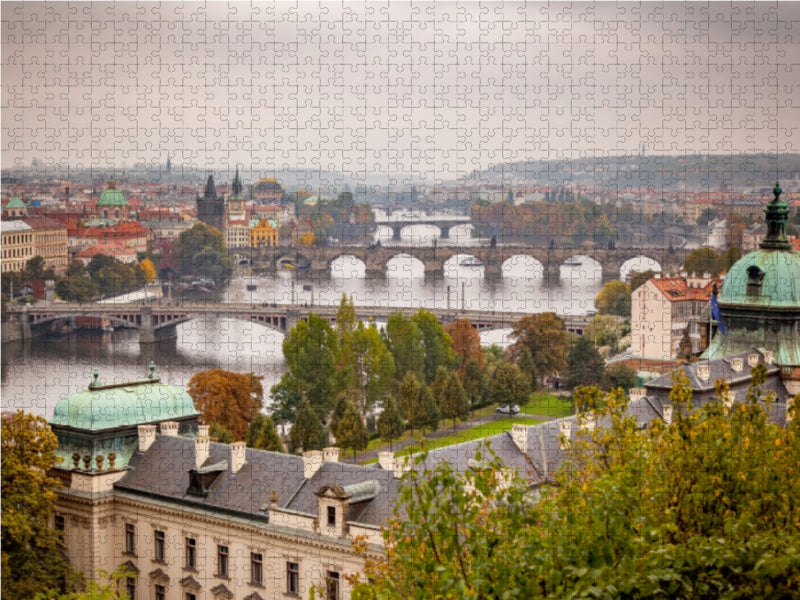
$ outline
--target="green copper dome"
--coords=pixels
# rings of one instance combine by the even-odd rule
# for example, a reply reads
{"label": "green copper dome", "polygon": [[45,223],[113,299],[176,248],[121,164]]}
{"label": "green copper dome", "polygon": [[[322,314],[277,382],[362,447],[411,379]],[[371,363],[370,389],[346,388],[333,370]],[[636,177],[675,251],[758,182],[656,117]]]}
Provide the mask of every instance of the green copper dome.
{"label": "green copper dome", "polygon": [[25,204],[21,201],[19,197],[15,196],[7,203],[6,207],[7,209],[12,208],[25,208]]}
{"label": "green copper dome", "polygon": [[186,391],[178,387],[164,384],[152,373],[155,367],[151,365],[151,378],[140,381],[110,385],[97,384],[97,371],[95,371],[95,381],[84,391],[67,396],[56,405],[51,424],[89,431],[97,431],[179,419],[185,417],[198,415],[191,397]]}
{"label": "green copper dome", "polygon": [[127,206],[128,204],[122,192],[116,188],[115,182],[113,179],[109,181],[108,186],[101,194],[97,203],[98,206],[114,206],[116,207]]}

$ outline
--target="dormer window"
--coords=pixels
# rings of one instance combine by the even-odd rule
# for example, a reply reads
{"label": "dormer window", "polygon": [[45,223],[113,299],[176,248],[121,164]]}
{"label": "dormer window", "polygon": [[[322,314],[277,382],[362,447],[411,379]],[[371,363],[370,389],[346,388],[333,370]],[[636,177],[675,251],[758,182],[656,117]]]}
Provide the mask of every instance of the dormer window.
{"label": "dormer window", "polygon": [[335,527],[336,523],[336,508],[333,506],[327,506],[327,524],[331,527]]}
{"label": "dormer window", "polygon": [[756,296],[760,295],[764,276],[764,272],[757,266],[751,265],[747,270],[748,277],[747,282],[747,296]]}

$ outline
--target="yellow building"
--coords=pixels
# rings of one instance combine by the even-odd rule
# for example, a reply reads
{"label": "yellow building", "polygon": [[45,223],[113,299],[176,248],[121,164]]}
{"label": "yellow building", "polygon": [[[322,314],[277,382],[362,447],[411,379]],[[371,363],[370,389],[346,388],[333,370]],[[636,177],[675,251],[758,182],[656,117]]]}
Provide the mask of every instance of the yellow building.
{"label": "yellow building", "polygon": [[13,221],[2,221],[2,260],[0,264],[2,273],[13,272],[20,272],[25,268],[27,261],[34,257],[34,229],[19,219]]}
{"label": "yellow building", "polygon": [[34,256],[41,256],[45,262],[45,269],[53,268],[55,272],[60,274],[65,273],[68,265],[68,229],[56,220],[43,216],[27,217],[24,221],[33,229],[33,247]]}
{"label": "yellow building", "polygon": [[268,247],[273,247],[278,245],[278,233],[277,224],[266,219],[262,218],[255,222],[251,222],[249,233],[249,244],[251,248]]}

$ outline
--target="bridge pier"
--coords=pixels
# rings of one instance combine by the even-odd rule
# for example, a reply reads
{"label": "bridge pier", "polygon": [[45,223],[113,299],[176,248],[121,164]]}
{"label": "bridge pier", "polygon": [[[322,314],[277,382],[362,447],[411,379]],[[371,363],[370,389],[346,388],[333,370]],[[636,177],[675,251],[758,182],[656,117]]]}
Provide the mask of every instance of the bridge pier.
{"label": "bridge pier", "polygon": [[392,227],[393,234],[391,238],[395,241],[400,241],[402,232],[403,226],[398,226],[400,227]]}
{"label": "bridge pier", "polygon": [[450,235],[450,227],[446,226],[441,226],[440,229],[441,232],[440,237],[442,239],[449,239]]}
{"label": "bridge pier", "polygon": [[561,285],[560,270],[560,263],[551,259],[549,259],[543,266],[543,277],[544,287],[551,288],[557,287]]}

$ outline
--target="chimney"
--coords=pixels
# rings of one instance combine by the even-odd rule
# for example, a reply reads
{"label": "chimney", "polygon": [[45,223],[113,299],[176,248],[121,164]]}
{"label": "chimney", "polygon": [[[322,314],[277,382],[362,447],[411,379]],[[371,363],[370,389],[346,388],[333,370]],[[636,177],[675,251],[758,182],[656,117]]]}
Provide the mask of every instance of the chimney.
{"label": "chimney", "polygon": [[232,473],[237,473],[246,462],[246,443],[243,441],[239,441],[230,444],[230,464]]}
{"label": "chimney", "polygon": [[750,353],[747,357],[749,367],[754,367],[759,361],[759,354],[757,353]]}
{"label": "chimney", "polygon": [[161,435],[174,437],[178,435],[179,424],[174,421],[166,421],[160,423],[160,431]]}
{"label": "chimney", "polygon": [[304,478],[309,479],[318,471],[322,463],[322,451],[308,451],[303,453]]}
{"label": "chimney", "polygon": [[512,425],[512,439],[517,447],[525,454],[527,451],[527,441],[528,427],[524,424],[515,424]]}
{"label": "chimney", "polygon": [[201,437],[209,437],[209,433],[210,427],[209,425],[198,425],[198,436]]}
{"label": "chimney", "polygon": [[386,471],[394,471],[395,461],[394,453],[390,451],[380,451],[379,454],[379,464],[382,469]]}
{"label": "chimney", "polygon": [[732,357],[731,360],[731,366],[732,370],[738,373],[743,371],[743,366],[744,362],[743,357]]}
{"label": "chimney", "polygon": [[146,452],[155,440],[156,436],[156,426],[151,424],[152,425],[140,425],[137,427],[138,435],[138,448],[140,452]]}
{"label": "chimney", "polygon": [[206,436],[194,438],[195,448],[195,468],[198,469],[204,464],[209,457],[210,447],[210,439]]}
{"label": "chimney", "polygon": [[634,388],[630,388],[628,393],[629,399],[631,402],[639,400],[646,396],[646,389],[641,387],[636,387]]}
{"label": "chimney", "polygon": [[707,382],[710,377],[710,365],[706,363],[704,364],[698,364],[695,371],[698,378],[702,381]]}
{"label": "chimney", "polygon": [[339,447],[327,447],[323,449],[323,462],[338,462],[339,458]]}
{"label": "chimney", "polygon": [[560,420],[559,423],[559,427],[560,449],[565,450],[569,447],[571,440],[571,421],[567,420]]}
{"label": "chimney", "polygon": [[401,479],[404,473],[411,470],[411,459],[407,456],[400,459],[396,459],[394,462],[394,475],[393,473],[395,479]]}
{"label": "chimney", "polygon": [[670,404],[663,405],[662,414],[664,424],[668,426],[672,424],[673,416],[673,406]]}
{"label": "chimney", "polygon": [[764,360],[767,365],[773,364],[774,352],[773,350],[765,350],[764,353]]}

